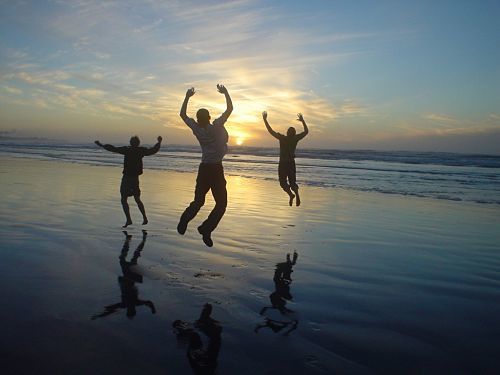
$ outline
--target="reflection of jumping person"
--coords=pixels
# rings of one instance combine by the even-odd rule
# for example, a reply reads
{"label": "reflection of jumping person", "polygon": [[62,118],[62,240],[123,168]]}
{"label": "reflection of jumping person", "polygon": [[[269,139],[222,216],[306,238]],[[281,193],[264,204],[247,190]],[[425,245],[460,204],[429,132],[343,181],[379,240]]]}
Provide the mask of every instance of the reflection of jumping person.
{"label": "reflection of jumping person", "polygon": [[195,217],[205,202],[205,197],[210,189],[216,204],[206,220],[198,228],[198,232],[202,235],[204,243],[210,247],[214,245],[210,235],[222,218],[225,212],[227,204],[227,193],[222,160],[227,151],[228,134],[224,126],[233,109],[232,101],[226,88],[222,85],[217,85],[218,92],[225,95],[227,110],[210,125],[210,115],[208,110],[203,108],[196,112],[197,121],[187,116],[186,112],[189,99],[195,94],[194,88],[188,89],[179,115],[189,127],[198,140],[202,150],[202,161],[199,167],[196,182],[195,195],[194,199],[181,216],[177,229],[180,234],[184,234],[190,221]]}
{"label": "reflection of jumping person", "polygon": [[257,332],[262,328],[270,328],[273,332],[277,333],[286,328],[289,328],[283,333],[287,335],[298,327],[298,319],[289,319],[288,315],[293,314],[294,311],[286,307],[287,301],[292,299],[293,297],[290,292],[291,276],[293,266],[295,265],[298,257],[298,253],[294,252],[292,261],[288,253],[286,257],[286,262],[279,263],[277,264],[273,279],[275,286],[275,291],[270,294],[269,298],[272,305],[261,308],[260,315],[264,315],[268,309],[276,309],[282,316],[287,317],[287,320],[278,320],[265,317],[265,323],[257,325],[254,331]]}
{"label": "reflection of jumping person", "polygon": [[296,131],[294,127],[289,127],[286,136],[276,132],[272,129],[267,120],[267,113],[265,110],[262,114],[265,125],[270,134],[279,140],[280,146],[280,155],[278,172],[280,185],[285,192],[289,195],[289,205],[293,206],[293,199],[296,198],[296,206],[300,206],[301,201],[298,190],[299,188],[296,182],[295,150],[298,142],[308,134],[308,127],[301,113],[298,114],[297,122],[299,121],[303,124],[304,130],[302,133],[296,134]]}
{"label": "reflection of jumping person", "polygon": [[110,315],[114,313],[119,309],[126,309],[127,311],[126,316],[131,319],[136,315],[136,307],[145,305],[150,308],[152,313],[155,314],[156,310],[152,301],[139,299],[138,290],[134,283],[137,282],[142,283],[144,277],[139,273],[135,272],[134,266],[137,266],[137,262],[146,242],[147,232],[143,230],[143,237],[141,242],[136,249],[130,261],[126,261],[132,235],[128,235],[126,231],[122,232],[125,234],[126,238],[119,258],[123,276],[119,276],[118,280],[121,292],[121,302],[111,305],[105,306],[104,312],[92,316],[92,320]]}
{"label": "reflection of jumping person", "polygon": [[124,160],[123,175],[120,190],[122,207],[126,217],[126,222],[123,228],[132,224],[129,207],[127,200],[129,196],[133,196],[143,217],[143,225],[148,223],[144,205],[140,198],[141,192],[139,186],[139,177],[143,172],[143,168],[142,157],[152,155],[159,151],[161,145],[162,137],[158,136],[156,145],[151,148],[139,147],[141,141],[137,136],[133,136],[130,140],[130,146],[116,147],[109,144],[103,145],[99,140],[95,141],[95,144],[111,152],[118,153],[124,155]]}
{"label": "reflection of jumping person", "polygon": [[[174,321],[172,325],[179,341],[187,340],[188,344],[187,354],[189,362],[194,374],[199,375],[204,375],[215,374],[217,366],[217,360],[221,345],[221,336],[222,328],[219,322],[210,317],[212,310],[212,304],[205,304],[198,320],[194,323],[194,327],[188,323],[180,320]],[[208,338],[208,344],[204,345],[199,333],[198,331]]]}

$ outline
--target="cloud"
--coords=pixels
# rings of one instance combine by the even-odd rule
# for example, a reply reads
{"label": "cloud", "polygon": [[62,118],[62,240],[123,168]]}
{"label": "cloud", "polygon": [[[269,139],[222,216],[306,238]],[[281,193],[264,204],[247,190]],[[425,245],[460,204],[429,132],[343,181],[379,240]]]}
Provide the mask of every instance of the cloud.
{"label": "cloud", "polygon": [[357,115],[366,114],[366,109],[364,106],[357,102],[353,100],[346,100],[340,106],[339,110],[339,114],[347,116],[352,115]]}
{"label": "cloud", "polygon": [[133,30],[134,33],[146,33],[150,32],[162,24],[163,20],[164,19],[157,19],[151,23],[138,27]]}
{"label": "cloud", "polygon": [[23,91],[22,90],[17,88],[4,85],[3,87],[2,85],[2,89],[8,93],[17,95],[22,94]]}
{"label": "cloud", "polygon": [[443,123],[456,123],[459,121],[458,120],[450,116],[442,114],[432,113],[430,113],[423,116],[425,119]]}
{"label": "cloud", "polygon": [[[251,0],[227,1],[112,1],[82,0],[68,1],[56,0],[52,12],[44,12],[27,20],[48,44],[39,46],[41,52],[34,58],[21,48],[11,56],[9,69],[3,70],[0,80],[4,88],[4,97],[49,109],[56,113],[64,109],[80,117],[95,116],[139,120],[182,130],[188,140],[192,136],[177,114],[186,89],[194,85],[199,91],[191,101],[189,110],[193,112],[201,106],[209,108],[214,117],[225,110],[224,97],[215,91],[215,84],[219,82],[226,84],[233,98],[235,109],[228,125],[230,133],[247,134],[256,141],[265,135],[261,117],[262,110],[267,110],[273,124],[281,131],[292,125],[301,127],[295,120],[296,112],[302,112],[314,131],[308,139],[331,139],[333,134],[352,139],[360,138],[364,129],[356,131],[341,124],[361,118],[367,124],[373,109],[367,101],[345,96],[329,97],[326,90],[316,89],[315,82],[327,85],[337,66],[364,55],[363,41],[374,41],[388,36],[368,31],[345,31],[333,32],[330,24],[324,24],[319,28],[309,19],[305,22],[296,22],[302,15],[289,13],[275,3]],[[428,114],[426,120],[453,123],[438,114]],[[23,98],[16,98],[14,90],[22,91]],[[28,19],[34,12],[26,12]]]}

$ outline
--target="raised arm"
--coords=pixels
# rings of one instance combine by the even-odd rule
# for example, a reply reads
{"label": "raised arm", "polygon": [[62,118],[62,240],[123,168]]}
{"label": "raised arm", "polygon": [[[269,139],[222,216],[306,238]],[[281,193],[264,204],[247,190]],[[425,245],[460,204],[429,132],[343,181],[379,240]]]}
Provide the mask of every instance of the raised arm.
{"label": "raised arm", "polygon": [[304,130],[303,132],[298,134],[297,136],[300,139],[304,138],[308,133],[309,132],[308,127],[304,119],[302,114],[300,113],[298,113],[297,117],[297,121],[300,121],[302,124],[304,128]]}
{"label": "raised arm", "polygon": [[108,144],[104,144],[104,146],[98,139],[97,141],[96,139],[95,144],[103,148],[108,151],[122,154],[124,153],[125,147],[116,147],[112,145]]}
{"label": "raised arm", "polygon": [[180,116],[186,124],[189,119],[186,112],[187,112],[187,108],[190,97],[194,95],[195,94],[195,90],[193,86],[192,88],[188,89],[186,92],[185,98],[180,111]]}
{"label": "raised arm", "polygon": [[265,111],[263,111],[262,114],[263,119],[266,127],[269,133],[274,137],[278,139],[279,139],[278,133],[273,130],[267,120],[267,112]]}
{"label": "raised arm", "polygon": [[217,88],[220,93],[224,94],[226,101],[226,111],[221,115],[226,119],[229,117],[233,110],[233,106],[232,101],[229,94],[227,89],[224,85],[218,84],[217,83]]}
{"label": "raised arm", "polygon": [[152,147],[148,149],[147,148],[143,155],[147,156],[152,155],[158,152],[160,148],[162,140],[162,136],[158,136],[157,141],[157,143]]}

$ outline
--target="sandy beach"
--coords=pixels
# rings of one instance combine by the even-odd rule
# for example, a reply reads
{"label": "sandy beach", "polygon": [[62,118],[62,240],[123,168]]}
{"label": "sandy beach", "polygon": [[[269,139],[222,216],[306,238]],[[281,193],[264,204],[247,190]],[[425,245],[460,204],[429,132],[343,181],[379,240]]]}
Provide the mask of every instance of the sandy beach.
{"label": "sandy beach", "polygon": [[[120,168],[2,157],[0,161],[0,225],[2,305],[0,315],[4,329],[0,340],[3,374],[110,374],[191,374],[187,342],[177,338],[172,329],[172,321],[196,322],[205,303],[213,304],[212,316],[222,328],[220,349],[214,359],[218,374],[439,373],[493,373],[500,364],[495,347],[500,336],[500,211],[498,206],[303,186],[301,207],[289,207],[287,198],[276,182],[227,175],[229,203],[225,217],[213,235],[214,248],[205,247],[196,229],[214,205],[210,197],[183,237],[176,232],[177,219],[192,199],[196,171],[186,173],[146,170],[141,179],[141,188],[150,223],[143,228],[136,205],[130,200],[134,224],[123,233],[124,218],[119,201]],[[273,281],[276,265],[295,251],[299,255],[289,280]],[[128,318],[122,299],[133,298],[154,304],[137,305],[135,316]],[[128,272],[138,276],[134,283],[123,285]],[[103,315],[109,305],[118,305],[113,313]],[[205,347],[213,338],[201,337]],[[279,299],[282,311],[271,304]]]}

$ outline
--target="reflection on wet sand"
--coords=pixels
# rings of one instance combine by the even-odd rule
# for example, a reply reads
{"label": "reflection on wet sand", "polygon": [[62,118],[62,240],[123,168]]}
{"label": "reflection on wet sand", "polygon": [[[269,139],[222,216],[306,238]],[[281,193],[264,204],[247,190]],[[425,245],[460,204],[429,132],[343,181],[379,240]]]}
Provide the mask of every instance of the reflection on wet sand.
{"label": "reflection on wet sand", "polygon": [[[221,336],[222,328],[219,322],[211,318],[212,309],[212,305],[207,303],[203,308],[199,319],[192,324],[181,320],[175,320],[172,325],[178,341],[180,344],[187,343],[187,355],[189,362],[194,374],[199,375],[206,375],[215,374],[217,366],[217,361],[221,345]],[[205,345],[203,342],[209,339]],[[206,339],[202,340],[202,335]]]}
{"label": "reflection on wet sand", "polygon": [[129,319],[134,318],[137,313],[136,307],[145,305],[150,308],[151,312],[155,314],[156,310],[152,301],[140,299],[138,290],[135,284],[137,282],[142,283],[144,277],[136,270],[137,263],[145,244],[147,236],[147,233],[144,229],[141,243],[136,248],[130,261],[125,260],[127,256],[130,246],[130,242],[133,236],[124,231],[125,237],[125,241],[123,245],[119,259],[123,275],[118,277],[118,281],[121,292],[121,302],[106,306],[104,311],[91,317],[92,320],[110,315],[116,312],[120,309],[126,309],[126,314]]}
{"label": "reflection on wet sand", "polygon": [[[264,323],[258,324],[254,330],[257,333],[261,328],[270,328],[274,333],[278,333],[282,331],[284,335],[288,335],[298,327],[298,321],[295,316],[294,311],[286,307],[287,301],[294,299],[290,292],[290,286],[292,281],[291,276],[293,266],[295,265],[298,257],[298,253],[294,252],[292,261],[290,258],[290,254],[287,254],[285,262],[277,263],[273,279],[275,286],[275,290],[269,295],[271,306],[264,306],[260,312],[260,313],[265,319]],[[277,310],[280,314],[278,319],[272,318],[265,313],[269,310]]]}

